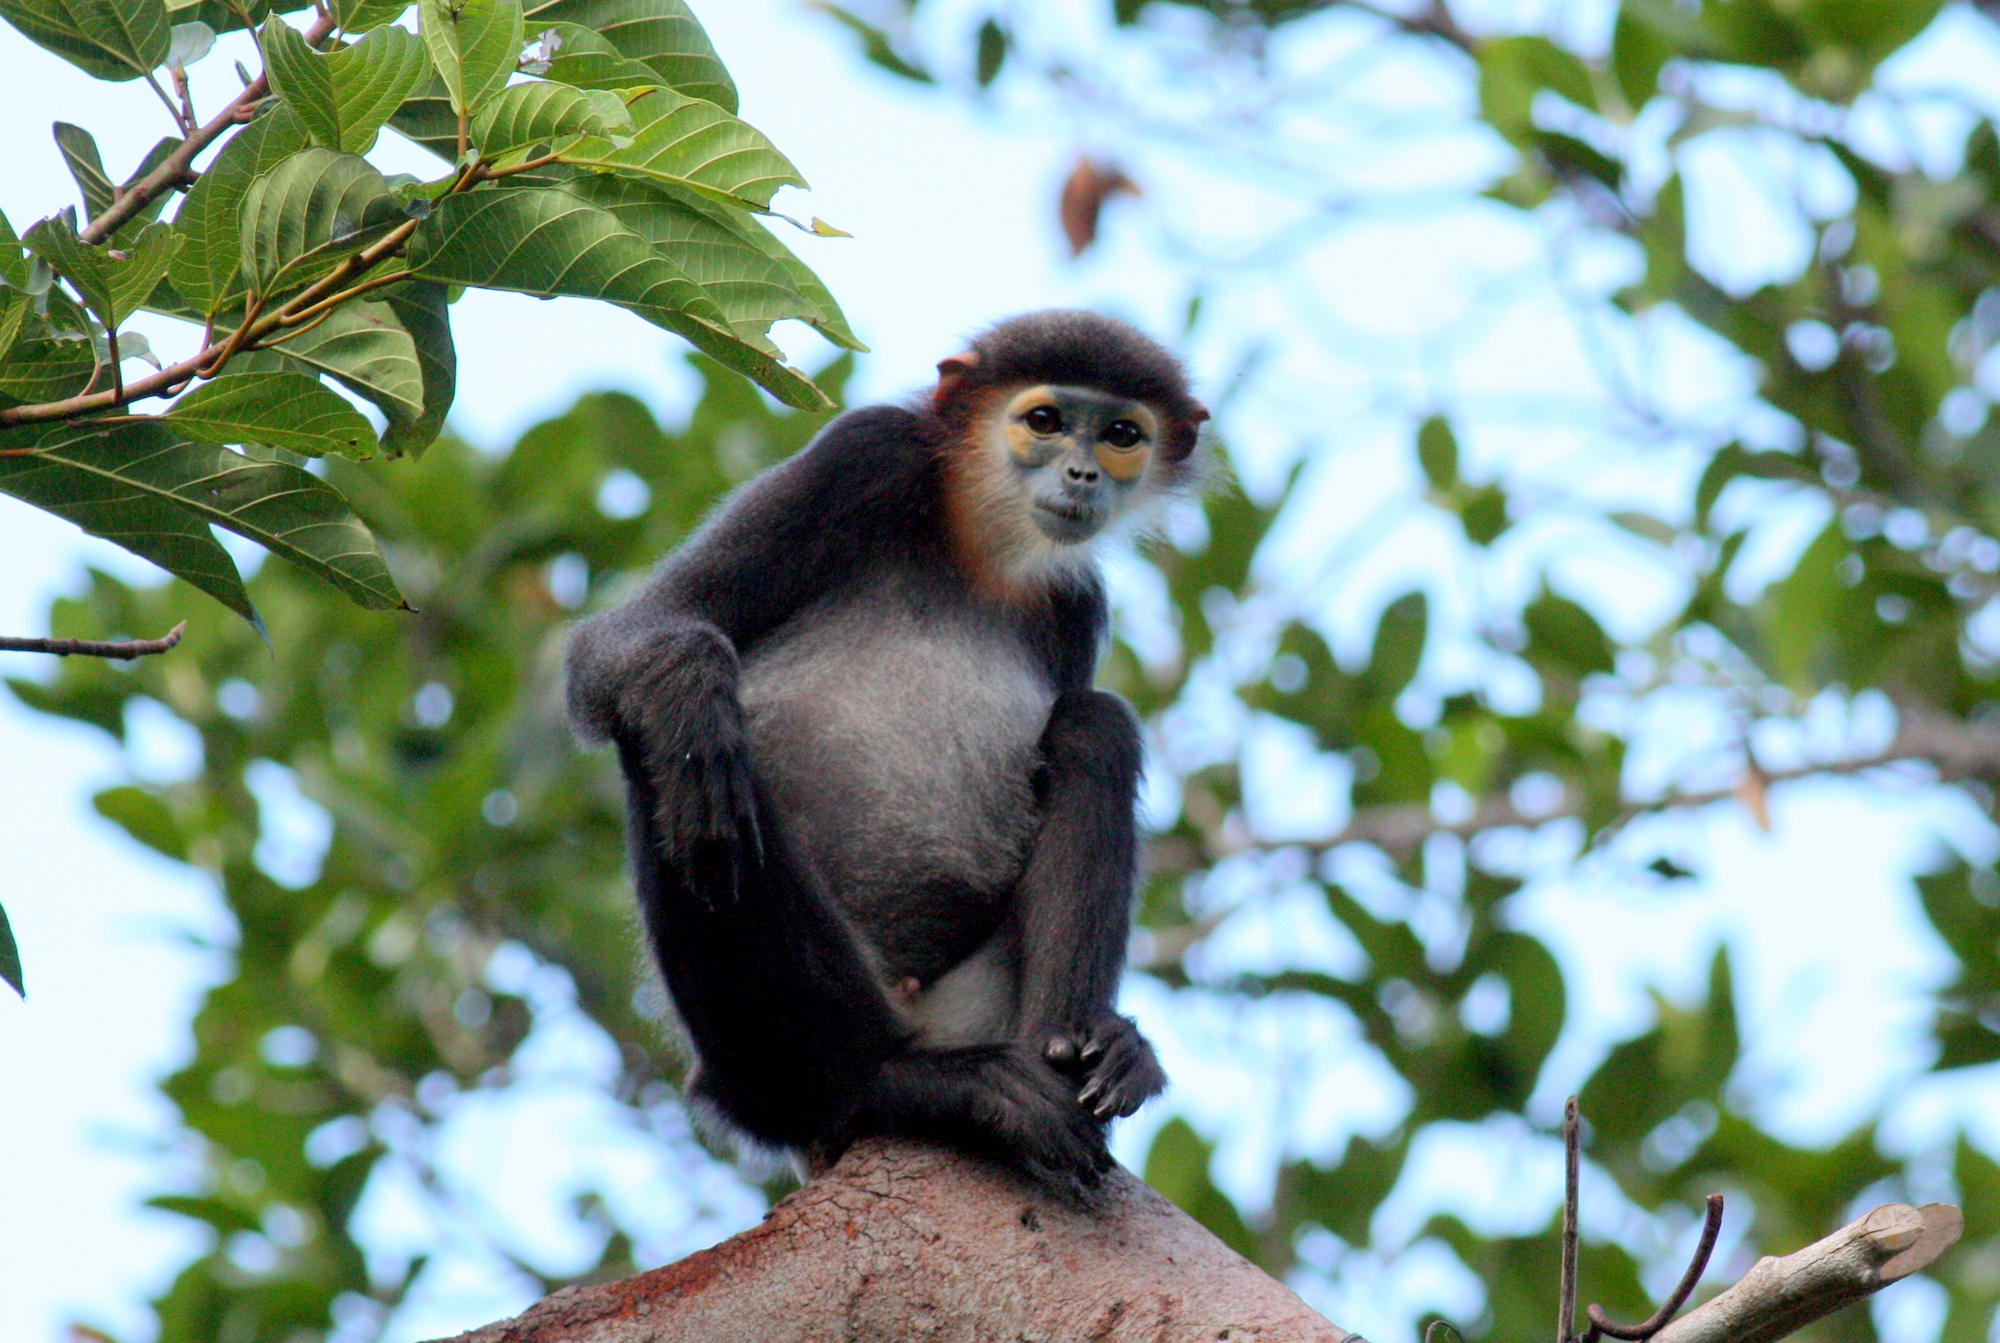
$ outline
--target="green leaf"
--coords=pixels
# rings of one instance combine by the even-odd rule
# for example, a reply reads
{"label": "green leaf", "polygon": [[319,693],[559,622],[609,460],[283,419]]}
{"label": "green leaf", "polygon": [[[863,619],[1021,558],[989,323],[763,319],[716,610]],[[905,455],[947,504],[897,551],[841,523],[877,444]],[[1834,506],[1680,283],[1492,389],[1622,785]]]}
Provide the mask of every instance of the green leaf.
{"label": "green leaf", "polygon": [[0,281],[17,290],[26,291],[30,286],[30,263],[17,235],[4,213],[0,213]]}
{"label": "green leaf", "polygon": [[117,82],[128,81],[147,74],[164,62],[170,43],[170,18],[163,0],[0,0],[0,14],[34,42],[68,60],[95,78]]}
{"label": "green leaf", "polygon": [[294,154],[251,184],[242,201],[240,220],[241,262],[247,281],[268,299],[317,279],[340,260],[382,238],[409,217],[379,171],[361,157],[314,146]]}
{"label": "green leaf", "polygon": [[1414,678],[1420,666],[1427,636],[1428,601],[1424,591],[1411,591],[1391,602],[1383,611],[1373,641],[1366,675],[1372,697],[1383,702],[1392,702]]}
{"label": "green leaf", "polygon": [[188,852],[186,836],[166,806],[158,796],[141,788],[128,785],[100,791],[91,800],[96,811],[122,828],[135,840],[173,859],[185,861]]}
{"label": "green leaf", "polygon": [[564,183],[561,189],[608,212],[676,263],[710,295],[739,334],[754,331],[759,338],[772,322],[785,319],[806,320],[835,343],[851,349],[862,348],[824,287],[771,233],[741,211],[718,205],[689,191],[613,175],[587,174]]}
{"label": "green leaf", "polygon": [[1630,109],[1635,113],[1651,99],[1657,88],[1659,73],[1676,51],[1674,44],[1654,26],[1638,18],[1627,8],[1621,8],[1614,28],[1612,44],[1612,66],[1622,94]]}
{"label": "green leaf", "polygon": [[794,167],[760,132],[710,103],[661,88],[642,91],[629,105],[636,132],[629,146],[621,148],[602,138],[587,139],[564,153],[561,162],[619,172],[690,189],[723,204],[758,211],[766,210],[780,185],[806,186]]}
{"label": "green leaf", "polygon": [[478,110],[486,98],[503,88],[516,68],[523,43],[521,0],[461,0],[456,6],[449,0],[418,0],[422,36],[447,91],[453,111],[461,117]]}
{"label": "green leaf", "polygon": [[1450,492],[1458,482],[1458,451],[1455,437],[1448,421],[1439,416],[1432,416],[1424,421],[1417,432],[1416,449],[1420,465],[1432,488],[1440,492]]}
{"label": "green leaf", "polygon": [[[122,501],[148,500],[199,527],[212,523],[250,539],[338,589],[366,609],[390,609],[404,605],[372,537],[337,491],[310,473],[285,463],[254,460],[222,447],[176,441],[170,429],[155,421],[93,431],[86,424],[43,438],[34,457],[0,460],[0,488],[14,494],[27,473],[44,472],[42,493],[74,510],[73,499],[85,493]],[[36,497],[27,500],[102,534],[71,512]],[[241,613],[250,614],[232,563],[228,572]],[[200,578],[174,565],[164,566],[215,593]],[[108,537],[135,550],[122,536]]]}
{"label": "green leaf", "polygon": [[483,108],[473,123],[473,139],[483,159],[493,161],[511,149],[530,147],[574,135],[607,136],[632,129],[632,120],[621,99],[609,92],[584,90],[559,83],[538,82],[506,87]]}
{"label": "green leaf", "polygon": [[170,44],[168,53],[163,62],[168,68],[184,72],[190,66],[204,59],[212,50],[217,38],[216,30],[205,22],[195,20],[173,24],[170,31]]}
{"label": "green leaf", "polygon": [[224,1234],[259,1231],[263,1225],[255,1216],[218,1198],[186,1195],[159,1195],[144,1200],[145,1205],[198,1220]]}
{"label": "green leaf", "polygon": [[1009,45],[1006,33],[995,20],[990,17],[983,22],[978,33],[975,64],[975,79],[982,89],[990,86],[998,76],[1005,60]]}
{"label": "green leaf", "polygon": [[573,23],[552,23],[539,30],[538,35],[544,50],[552,53],[544,76],[550,80],[578,88],[594,90],[614,90],[658,85],[661,77],[649,66],[623,55],[609,40],[589,29]]}
{"label": "green leaf", "polygon": [[335,0],[331,9],[342,33],[350,36],[369,32],[396,21],[410,6],[410,0]]}
{"label": "green leaf", "polygon": [[272,85],[299,116],[315,145],[361,155],[371,148],[380,130],[429,69],[423,42],[401,28],[383,27],[355,45],[324,54],[314,51],[299,33],[275,17],[266,22],[260,36]]}
{"label": "green leaf", "polygon": [[[531,2],[525,18],[528,33],[539,34],[554,26],[566,33],[571,25],[598,38],[616,53],[651,70],[654,77],[636,81],[642,84],[657,83],[714,104],[733,115],[738,109],[738,93],[730,76],[685,0],[563,0],[537,5]],[[558,65],[568,53],[558,54]],[[583,84],[587,87],[620,87]]]}
{"label": "green leaf", "polygon": [[1537,93],[1547,88],[1581,107],[1596,111],[1597,104],[1587,69],[1577,57],[1539,36],[1520,36],[1487,41],[1479,47],[1480,86],[1479,91],[1482,112],[1490,124],[1509,140],[1521,142],[1533,128],[1532,104]]}
{"label": "green leaf", "polygon": [[106,428],[79,425],[0,433],[0,445],[7,449],[34,446],[41,450],[32,456],[0,457],[0,491],[61,517],[156,564],[206,592],[253,623],[258,622],[233,560],[208,529],[208,519],[187,508],[173,493],[174,483],[185,484],[189,476],[170,431],[155,422],[142,422]]}
{"label": "green leaf", "polygon": [[[812,6],[842,24],[862,40],[864,57],[872,63],[893,74],[916,83],[931,84],[936,82],[931,74],[898,52],[887,31],[843,7],[820,0],[812,0]],[[1137,7],[1146,0],[1115,0],[1120,16],[1128,9],[1136,16]],[[1130,21],[1121,17],[1120,22]]]}
{"label": "green leaf", "polygon": [[200,441],[230,444],[258,443],[313,457],[334,453],[359,460],[374,456],[380,449],[373,429],[354,407],[315,379],[295,372],[230,373],[198,387],[177,401],[163,418],[184,435]]}
{"label": "green leaf", "polygon": [[441,77],[433,70],[413,91],[391,118],[389,124],[401,134],[448,162],[455,162],[457,154],[457,118],[450,105],[450,95]]}
{"label": "green leaf", "polygon": [[356,300],[332,308],[325,321],[291,339],[271,354],[326,374],[379,408],[389,422],[388,445],[392,451],[410,451],[400,436],[414,433],[430,419],[426,395],[426,370],[413,338],[388,303]]}
{"label": "green leaf", "polygon": [[20,333],[32,308],[32,299],[26,294],[15,290],[0,288],[0,363],[4,363]]}
{"label": "green leaf", "polygon": [[115,197],[116,188],[103,167],[98,147],[89,130],[58,120],[52,127],[54,139],[83,199],[86,219],[94,219],[110,207]]}
{"label": "green leaf", "polygon": [[0,394],[18,404],[37,404],[61,400],[80,393],[100,363],[96,353],[88,340],[57,340],[38,337],[18,340],[0,362]]}
{"label": "green leaf", "polygon": [[241,252],[240,206],[252,183],[310,143],[303,123],[290,108],[281,104],[231,137],[181,205],[173,225],[184,241],[170,263],[169,276],[176,291],[203,314],[214,314],[228,296],[242,287],[236,283]]}
{"label": "green leaf", "polygon": [[83,242],[75,232],[72,214],[66,213],[43,221],[30,230],[25,241],[31,250],[71,284],[88,308],[111,330],[139,309],[165,275],[180,238],[165,224],[147,225],[130,252],[124,256]]}
{"label": "green leaf", "polygon": [[687,274],[608,213],[564,193],[542,189],[480,191],[447,197],[412,240],[408,262],[411,274],[436,281],[548,296],[565,295],[605,299],[680,335],[722,363],[750,377],[787,404],[808,409],[823,408],[826,399],[809,380],[730,330],[725,314]]}
{"label": "green leaf", "polygon": [[1522,611],[1530,640],[1527,655],[1531,661],[1558,667],[1577,679],[1589,673],[1610,673],[1615,667],[1612,645],[1594,616],[1578,603],[1546,589]]}
{"label": "green leaf", "polygon": [[24,978],[18,947],[4,908],[0,906],[0,979],[12,987],[25,1000]]}
{"label": "green leaf", "polygon": [[387,289],[386,303],[413,343],[421,378],[421,412],[413,416],[395,413],[387,406],[382,407],[389,422],[381,444],[390,454],[419,454],[439,436],[455,397],[456,356],[450,328],[446,287],[429,282],[413,281]]}

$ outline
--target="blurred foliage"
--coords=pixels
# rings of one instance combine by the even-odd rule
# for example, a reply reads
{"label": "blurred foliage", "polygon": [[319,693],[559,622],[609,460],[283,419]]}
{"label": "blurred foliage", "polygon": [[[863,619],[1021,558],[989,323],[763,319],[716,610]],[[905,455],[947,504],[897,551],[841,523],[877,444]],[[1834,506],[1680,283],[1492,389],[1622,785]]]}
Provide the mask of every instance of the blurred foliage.
{"label": "blurred foliage", "polygon": [[[1839,117],[1795,117],[1782,131],[1829,152],[1856,187],[1851,209],[1814,222],[1816,254],[1795,280],[1732,296],[1688,264],[1680,178],[1637,180],[1614,134],[1662,99],[1692,128],[1760,115],[1702,104],[1696,70],[1715,63],[1762,68],[1816,107],[1851,107],[1882,60],[1928,26],[1941,5],[1890,0],[1624,0],[1606,51],[1582,56],[1535,34],[1470,35],[1441,7],[1379,19],[1389,39],[1458,49],[1477,116],[1516,153],[1489,195],[1519,211],[1574,208],[1644,256],[1643,272],[1615,301],[1632,314],[1671,304],[1755,362],[1764,403],[1797,432],[1795,444],[1715,443],[1681,518],[1619,512],[1602,521],[1691,567],[1686,606],[1644,642],[1640,680],[1589,608],[1546,585],[1470,638],[1536,690],[1499,702],[1477,683],[1418,701],[1440,634],[1430,594],[1413,590],[1385,603],[1362,650],[1344,659],[1322,612],[1301,607],[1246,635],[1242,612],[1275,609],[1254,560],[1300,496],[1300,474],[1267,499],[1222,485],[1204,497],[1199,541],[1152,547],[1178,640],[1171,656],[1120,635],[1102,673],[1167,738],[1179,713],[1214,716],[1218,683],[1238,708],[1283,719],[1352,769],[1354,822],[1319,844],[1268,843],[1246,820],[1244,766],[1234,756],[1172,763],[1180,803],[1151,844],[1138,970],[1177,990],[1326,1006],[1352,1020],[1370,1056],[1409,1086],[1408,1115],[1325,1162],[1280,1152],[1268,1206],[1241,1207],[1222,1191],[1211,1141],[1184,1118],[1158,1129],[1144,1174],[1232,1245],[1293,1280],[1376,1246],[1377,1218],[1420,1138],[1444,1125],[1515,1124],[1554,1154],[1543,1075],[1573,1002],[1554,954],[1509,915],[1522,876],[1466,837],[1554,818],[1601,855],[1658,798],[1627,791],[1627,739],[1588,711],[1593,694],[1697,685],[1741,718],[1743,761],[1756,723],[1797,721],[1815,699],[1874,690],[1927,711],[1965,749],[1951,772],[1989,810],[2000,761],[1984,734],[2000,652],[1978,628],[2000,591],[2000,437],[1974,373],[2000,338],[2000,139],[1978,120],[1948,176],[1883,165],[1841,137]],[[538,1011],[492,969],[503,948],[567,972],[579,1006],[620,1048],[616,1096],[640,1115],[670,1106],[676,1072],[631,935],[612,770],[570,748],[558,709],[556,644],[573,611],[614,598],[732,482],[802,446],[820,420],[780,411],[705,365],[706,390],[685,430],[663,431],[630,399],[594,396],[492,458],[447,440],[414,465],[329,464],[378,535],[417,616],[369,616],[273,564],[253,580],[272,646],[184,587],[134,590],[103,574],[52,612],[53,634],[98,637],[192,620],[181,650],[129,667],[71,660],[48,681],[10,683],[25,704],[121,734],[134,698],[156,700],[200,734],[204,758],[193,779],[108,789],[97,807],[144,845],[213,873],[239,928],[230,977],[202,1005],[194,1060],[167,1082],[207,1173],[156,1204],[210,1225],[215,1241],[160,1302],[164,1342],[312,1338],[339,1315],[342,1340],[366,1338],[421,1280],[423,1260],[374,1272],[347,1219],[357,1197],[461,1089],[503,1090]],[[1580,1083],[1590,1160],[1629,1202],[1626,1232],[1585,1245],[1583,1299],[1641,1317],[1713,1190],[1733,1208],[1715,1279],[1813,1240],[1869,1204],[1957,1189],[1967,1236],[1933,1275],[1948,1293],[1947,1343],[1987,1338],[2000,1297],[2000,1165],[1967,1141],[1905,1160],[1883,1154],[1871,1122],[1822,1151],[1790,1147],[1756,1126],[1743,1087],[1731,966],[1718,951],[1701,1002],[1660,1001],[1650,1029],[1615,1046]],[[1937,1070],[2000,1061],[2000,869],[1954,861],[1919,882],[1923,910],[1961,968],[1936,999]],[[1556,1229],[1494,1235],[1441,1215],[1422,1228],[1485,1284],[1468,1338],[1545,1338],[1555,1298]],[[1041,77],[1001,8],[964,30],[968,48],[935,68],[914,38],[917,2],[827,7],[877,64],[948,94]],[[1358,949],[1356,969],[1213,974],[1199,952],[1242,904],[1303,882]],[[1423,496],[1480,555],[1505,544],[1522,504],[1504,480],[1468,480],[1451,420],[1430,414],[1410,427]],[[332,820],[326,859],[309,879],[281,881],[259,847],[263,762],[283,768]],[[1340,6],[1317,0],[1116,0],[1115,19],[1143,43],[1157,11],[1207,13],[1222,51]],[[1804,499],[1831,519],[1778,580],[1741,601],[1723,583],[1766,503]],[[1693,875],[1670,855],[1614,853],[1640,885]],[[1872,1339],[1871,1315],[1855,1309],[1807,1330],[1810,1339]],[[599,1210],[606,1272],[634,1256],[627,1230]],[[1373,844],[1381,863],[1361,882],[1332,849]],[[1735,789],[1760,820],[1768,771],[1756,765]],[[844,364],[820,380],[838,400]]]}

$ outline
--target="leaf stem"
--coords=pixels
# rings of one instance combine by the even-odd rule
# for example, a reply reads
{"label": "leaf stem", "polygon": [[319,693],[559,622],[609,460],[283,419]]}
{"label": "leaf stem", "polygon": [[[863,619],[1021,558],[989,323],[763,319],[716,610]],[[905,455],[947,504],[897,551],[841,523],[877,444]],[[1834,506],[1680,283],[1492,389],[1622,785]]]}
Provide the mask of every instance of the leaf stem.
{"label": "leaf stem", "polygon": [[551,154],[516,165],[497,169],[487,169],[482,166],[478,169],[479,180],[494,180],[546,166],[559,161],[560,154]]}
{"label": "leaf stem", "polygon": [[196,129],[182,117],[181,112],[172,99],[160,85],[152,73],[148,72],[144,77],[144,81],[160,100],[178,129],[184,136]]}
{"label": "leaf stem", "polygon": [[408,279],[407,272],[400,271],[393,274],[374,278],[318,301],[306,308],[295,310],[289,306],[278,314],[278,323],[283,326],[292,326],[316,316],[322,315],[335,306],[367,292]]}
{"label": "leaf stem", "polygon": [[[86,243],[101,244],[153,200],[191,179],[193,160],[226,131],[250,120],[259,104],[269,95],[268,78],[261,74],[221,112],[207,123],[189,130],[182,145],[150,173],[136,183],[79,234]],[[305,35],[308,43],[316,47],[330,36],[335,26],[331,17],[321,16]]]}

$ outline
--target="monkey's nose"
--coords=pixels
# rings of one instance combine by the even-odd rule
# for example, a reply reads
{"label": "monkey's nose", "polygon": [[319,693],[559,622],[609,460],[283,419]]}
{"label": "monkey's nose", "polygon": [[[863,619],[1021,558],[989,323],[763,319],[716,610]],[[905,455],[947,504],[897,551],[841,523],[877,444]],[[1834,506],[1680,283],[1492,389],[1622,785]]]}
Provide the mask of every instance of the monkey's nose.
{"label": "monkey's nose", "polygon": [[1073,482],[1082,483],[1095,483],[1099,477],[1099,473],[1096,468],[1075,465],[1071,465],[1066,468],[1067,477]]}

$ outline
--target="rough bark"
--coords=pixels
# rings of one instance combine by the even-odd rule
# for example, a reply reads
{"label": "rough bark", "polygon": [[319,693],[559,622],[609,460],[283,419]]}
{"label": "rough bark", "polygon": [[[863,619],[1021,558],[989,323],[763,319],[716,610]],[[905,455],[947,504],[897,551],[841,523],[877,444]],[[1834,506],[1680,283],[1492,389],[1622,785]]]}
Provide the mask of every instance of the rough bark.
{"label": "rough bark", "polygon": [[1129,1172],[1113,1170],[1093,1211],[1069,1207],[1029,1183],[991,1166],[929,1147],[871,1142],[856,1145],[834,1166],[786,1199],[757,1228],[671,1265],[603,1286],[564,1289],[518,1317],[461,1336],[459,1343],[812,1343],[822,1340],[943,1343],[1026,1340],[1173,1343],[1343,1343],[1352,1336],[1310,1310],[1294,1293],[1240,1257]]}
{"label": "rough bark", "polygon": [[[1127,1171],[1111,1172],[1095,1209],[1078,1209],[997,1168],[937,1149],[899,1142],[868,1142],[778,1205],[760,1226],[674,1264],[603,1286],[564,1288],[520,1316],[460,1336],[454,1343],[977,1343],[1023,1340],[1177,1343],[1367,1343],[1312,1312],[1295,1294],[1236,1254]],[[1935,1203],[1922,1209],[1890,1204],[1791,1256],[1762,1259],[1739,1283],[1667,1327],[1654,1343],[1768,1343],[1925,1267],[1957,1239],[1963,1224],[1957,1209]]]}

